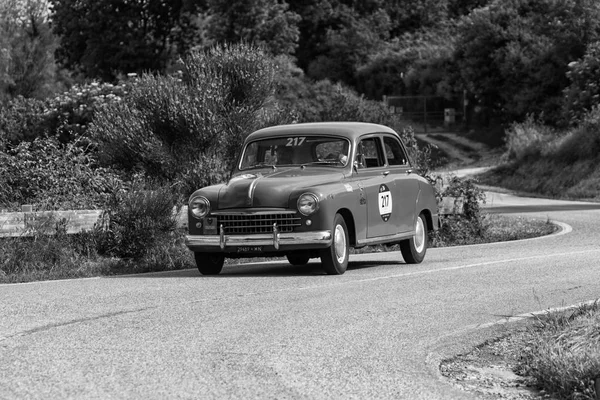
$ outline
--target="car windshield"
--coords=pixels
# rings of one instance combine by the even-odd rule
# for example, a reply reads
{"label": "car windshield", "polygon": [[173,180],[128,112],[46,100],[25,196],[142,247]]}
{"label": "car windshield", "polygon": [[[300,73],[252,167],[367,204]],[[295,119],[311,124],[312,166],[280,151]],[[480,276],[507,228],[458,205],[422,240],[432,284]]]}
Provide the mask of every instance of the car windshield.
{"label": "car windshield", "polygon": [[309,135],[266,138],[248,143],[244,150],[240,164],[240,170],[244,170],[269,166],[289,166],[312,165],[322,165],[338,167],[343,167],[347,165],[350,148],[350,142],[346,138]]}

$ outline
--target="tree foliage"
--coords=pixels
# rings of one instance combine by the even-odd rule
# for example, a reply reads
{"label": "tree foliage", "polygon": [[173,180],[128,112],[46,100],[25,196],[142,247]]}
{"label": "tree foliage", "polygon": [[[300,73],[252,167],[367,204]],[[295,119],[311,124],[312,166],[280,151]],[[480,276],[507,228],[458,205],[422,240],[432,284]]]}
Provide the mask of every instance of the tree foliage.
{"label": "tree foliage", "polygon": [[521,120],[529,113],[544,114],[546,121],[555,123],[560,115],[563,89],[568,85],[566,74],[568,64],[584,55],[587,43],[596,40],[600,32],[600,4],[594,0],[520,0],[516,1],[496,0],[487,7],[475,10],[462,19],[459,29],[456,53],[456,65],[465,86],[474,96],[478,106],[490,115],[501,116],[505,121]]}
{"label": "tree foliage", "polygon": [[379,99],[384,95],[414,95],[451,96],[456,88],[451,84],[454,78],[451,67],[455,47],[452,24],[440,27],[436,30],[422,31],[404,35],[388,45],[385,50],[377,53],[370,57],[357,71],[357,89],[369,97]]}
{"label": "tree foliage", "polygon": [[567,76],[571,84],[565,89],[564,115],[572,122],[578,122],[595,106],[600,105],[600,42],[593,42],[588,47],[586,53],[582,59],[569,63]]}
{"label": "tree foliage", "polygon": [[51,31],[48,16],[48,4],[46,0],[3,0],[0,4],[0,101],[5,100],[18,96],[42,98],[53,93],[56,76],[56,70],[53,53],[56,47],[56,39]]}
{"label": "tree foliage", "polygon": [[240,0],[224,2],[219,0],[209,0],[209,21],[207,29],[207,36],[214,41],[221,43],[229,43],[243,41],[260,45],[274,55],[285,54],[292,54],[297,47],[299,36],[298,23],[301,17],[289,9],[289,5],[285,1],[271,0]]}
{"label": "tree foliage", "polygon": [[325,79],[341,82],[354,86],[356,82],[356,71],[358,67],[367,61],[369,55],[376,53],[384,47],[385,40],[389,39],[390,19],[386,12],[379,9],[367,14],[361,15],[351,8],[342,5],[334,12],[334,18],[340,22],[329,28],[320,47],[321,53],[308,64],[307,74],[316,80]]}
{"label": "tree foliage", "polygon": [[107,1],[85,0],[50,0],[52,7],[52,19],[55,33],[61,36],[60,46],[57,53],[60,60],[68,68],[82,72],[87,77],[100,78],[104,80],[114,80],[118,74],[139,73],[146,71],[165,71],[170,62],[180,54],[184,54],[195,41],[198,33],[195,17],[200,5],[195,0],[121,0]]}

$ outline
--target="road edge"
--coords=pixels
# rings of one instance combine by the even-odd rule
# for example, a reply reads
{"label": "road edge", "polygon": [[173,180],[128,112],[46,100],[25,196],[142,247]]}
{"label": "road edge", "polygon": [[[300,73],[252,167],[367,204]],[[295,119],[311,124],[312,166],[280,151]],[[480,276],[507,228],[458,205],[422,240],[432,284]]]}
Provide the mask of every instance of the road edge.
{"label": "road edge", "polygon": [[526,324],[538,316],[553,313],[562,312],[578,308],[584,306],[590,306],[596,303],[600,302],[600,298],[586,301],[566,306],[550,308],[520,314],[481,324],[469,325],[457,331],[452,332],[440,338],[433,344],[427,347],[427,352],[425,360],[427,367],[436,380],[449,388],[449,390],[457,391],[477,398],[476,393],[460,389],[454,385],[452,379],[444,377],[440,370],[440,366],[445,360],[449,360],[461,355],[470,353],[487,342],[509,335],[521,324]]}

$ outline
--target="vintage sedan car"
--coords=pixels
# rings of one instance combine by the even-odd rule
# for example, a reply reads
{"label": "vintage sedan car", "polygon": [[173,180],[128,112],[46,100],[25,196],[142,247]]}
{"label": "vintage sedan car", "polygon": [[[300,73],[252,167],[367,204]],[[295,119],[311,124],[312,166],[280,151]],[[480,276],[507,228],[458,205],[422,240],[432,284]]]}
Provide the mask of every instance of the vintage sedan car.
{"label": "vintage sedan car", "polygon": [[225,257],[286,256],[291,265],[304,265],[312,258],[320,258],[323,270],[329,274],[343,274],[348,267],[349,249],[378,244],[399,244],[405,263],[420,263],[426,255],[428,231],[438,228],[439,220],[434,190],[427,180],[415,173],[399,135],[388,127],[376,124],[349,122],[327,122],[284,125],[261,129],[248,136],[229,182],[199,189],[190,196],[188,209],[189,233],[186,237],[186,245],[194,252],[197,266],[201,274],[212,275],[221,273]]}

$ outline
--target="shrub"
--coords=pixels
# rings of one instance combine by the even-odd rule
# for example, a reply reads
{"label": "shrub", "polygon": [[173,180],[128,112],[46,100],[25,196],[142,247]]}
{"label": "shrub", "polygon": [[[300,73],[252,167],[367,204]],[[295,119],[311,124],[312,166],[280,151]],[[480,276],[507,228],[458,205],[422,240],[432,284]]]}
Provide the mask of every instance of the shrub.
{"label": "shrub", "polygon": [[521,123],[513,123],[507,131],[505,137],[506,151],[504,155],[504,159],[510,161],[518,161],[523,160],[529,157],[533,157],[540,156],[548,144],[556,138],[556,133],[550,128],[544,125],[540,122],[536,122],[532,115],[528,115],[526,120]]}
{"label": "shrub", "polygon": [[44,101],[26,98],[19,96],[0,108],[0,138],[3,149],[7,143],[11,143],[15,144],[25,140],[31,140],[37,137],[47,136],[50,132],[50,128],[47,121],[48,120],[46,104]]}
{"label": "shrub", "polygon": [[[50,218],[35,225],[29,229],[30,236],[0,239],[0,282],[6,282],[38,280],[64,278],[82,276],[82,270],[96,255],[94,247],[89,245],[88,234],[66,235],[66,222]],[[49,230],[55,231],[53,235],[48,234]]]}
{"label": "shrub", "polygon": [[202,175],[191,178],[185,174],[203,171],[196,165],[219,154],[222,163],[213,162],[212,167],[218,168],[204,184],[208,183],[213,178],[227,175],[243,140],[251,131],[269,124],[271,116],[267,106],[274,89],[275,64],[273,59],[258,48],[244,44],[211,48],[204,52],[192,52],[182,63],[182,74],[172,76],[143,75],[127,96],[127,101],[120,104],[108,104],[97,113],[91,132],[94,139],[98,141],[102,159],[107,163],[131,172],[141,171],[154,178],[165,181],[177,181],[181,190],[188,193],[195,188],[188,187],[188,182],[203,182]]}
{"label": "shrub", "polygon": [[0,190],[0,202],[8,206],[18,204],[32,204],[38,209],[77,209],[102,208],[107,201],[110,193],[122,186],[122,181],[112,170],[98,167],[94,157],[76,142],[63,145],[55,138],[38,138],[31,142],[23,142],[5,152],[0,152],[0,180],[3,184]]}
{"label": "shrub", "polygon": [[87,129],[99,107],[103,105],[117,103],[128,92],[130,83],[114,84],[93,82],[89,84],[77,85],[60,95],[40,100],[18,97],[9,102],[5,107],[0,108],[0,135],[9,143],[15,145],[23,141],[29,141],[48,136],[57,136],[61,142],[65,143],[87,135]]}
{"label": "shrub", "polygon": [[457,177],[453,177],[447,186],[438,196],[440,200],[444,197],[454,197],[460,199],[463,204],[463,214],[459,214],[447,216],[441,221],[441,226],[439,230],[431,234],[431,239],[435,246],[443,246],[449,243],[454,245],[467,244],[471,244],[482,239],[486,232],[486,228],[481,211],[480,203],[485,201],[485,195],[482,190],[477,187],[472,179],[461,179]]}
{"label": "shrub", "polygon": [[177,226],[177,220],[176,215],[178,198],[169,187],[159,187],[155,189],[148,188],[142,180],[137,179],[128,190],[123,190],[115,192],[108,208],[109,225],[107,231],[99,232],[98,247],[100,254],[136,260],[143,258],[149,250],[173,236]]}
{"label": "shrub", "polygon": [[598,160],[600,152],[600,105],[596,105],[590,111],[586,113],[579,125],[575,128],[561,140],[560,144],[556,149],[556,157],[560,160],[569,164],[584,160]]}

